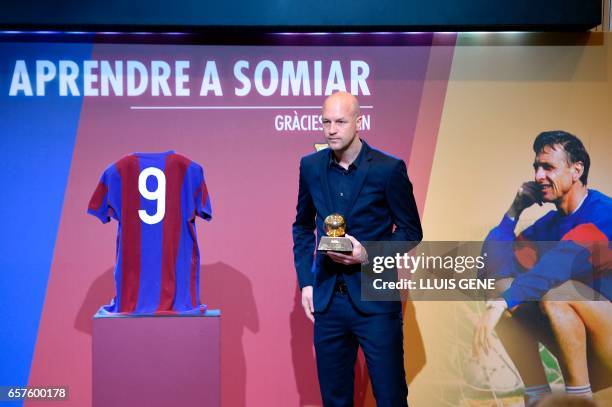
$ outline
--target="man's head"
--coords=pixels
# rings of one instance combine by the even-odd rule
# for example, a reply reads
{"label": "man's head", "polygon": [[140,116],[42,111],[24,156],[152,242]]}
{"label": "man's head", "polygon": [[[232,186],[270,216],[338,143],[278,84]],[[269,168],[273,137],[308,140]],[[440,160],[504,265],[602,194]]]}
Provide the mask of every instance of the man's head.
{"label": "man's head", "polygon": [[536,155],[534,163],[535,180],[542,189],[542,202],[556,202],[561,200],[574,188],[586,186],[590,164],[590,158],[581,141],[575,136],[564,131],[547,131],[539,134],[534,141],[533,148]]}
{"label": "man's head", "polygon": [[324,133],[330,148],[334,151],[345,151],[350,145],[358,140],[358,130],[361,123],[361,118],[359,104],[355,96],[347,92],[338,92],[331,95],[325,100],[322,110],[322,118]]}

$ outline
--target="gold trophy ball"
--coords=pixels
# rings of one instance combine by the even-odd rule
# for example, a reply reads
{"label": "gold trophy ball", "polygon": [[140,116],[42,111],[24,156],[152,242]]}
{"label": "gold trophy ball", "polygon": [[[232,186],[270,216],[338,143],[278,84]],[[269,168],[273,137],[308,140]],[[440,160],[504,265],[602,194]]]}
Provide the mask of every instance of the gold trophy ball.
{"label": "gold trophy ball", "polygon": [[324,221],[325,229],[326,234],[330,237],[341,237],[345,235],[345,231],[346,227],[345,221],[342,215],[335,213],[326,217]]}

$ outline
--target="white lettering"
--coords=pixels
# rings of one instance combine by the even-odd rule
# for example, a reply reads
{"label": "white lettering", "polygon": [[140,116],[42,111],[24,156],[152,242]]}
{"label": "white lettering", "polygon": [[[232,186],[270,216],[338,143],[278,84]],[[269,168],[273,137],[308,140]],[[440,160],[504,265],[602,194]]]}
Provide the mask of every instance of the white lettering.
{"label": "white lettering", "polygon": [[[276,90],[278,86],[278,71],[276,67],[272,61],[267,60],[263,60],[257,64],[255,69],[254,76],[255,87],[260,95],[265,96],[269,96],[273,95]],[[263,83],[263,74],[265,70],[269,71],[270,78],[270,82],[267,88]]]}
{"label": "white lettering", "polygon": [[322,95],[322,62],[317,60],[318,61],[314,61],[314,93],[317,97]]}
{"label": "white lettering", "polygon": [[292,96],[299,96],[302,85],[304,90],[302,95],[307,96],[311,96],[310,84],[307,61],[298,61],[297,66],[297,71],[295,70],[293,61],[283,61],[281,85],[281,96],[287,96],[289,93],[289,85],[291,85]]}
{"label": "white lettering", "polygon": [[16,96],[19,91],[23,92],[25,96],[32,96],[33,94],[31,82],[28,74],[26,64],[24,60],[17,60],[15,64],[15,68],[13,74],[9,91],[9,96]]}
{"label": "white lettering", "polygon": [[221,96],[223,95],[218,72],[215,61],[207,61],[204,73],[200,92],[200,96],[207,96],[209,91],[213,91],[215,96]]}
{"label": "white lettering", "polygon": [[101,85],[100,92],[102,96],[109,96],[109,88],[112,87],[114,95],[119,96],[123,96],[123,61],[115,61],[115,67],[114,72],[112,68],[109,61],[101,61],[100,70],[101,81]]}
{"label": "white lettering", "polygon": [[44,96],[46,83],[54,79],[56,75],[56,68],[54,64],[50,61],[46,60],[40,60],[36,62],[36,96]]}
{"label": "white lettering", "polygon": [[249,68],[249,62],[244,60],[239,60],[234,66],[234,75],[237,80],[240,81],[243,86],[240,88],[235,88],[235,96],[245,96],[249,93],[251,89],[251,85],[250,81],[246,75],[241,70]]}
{"label": "white lettering", "polygon": [[363,95],[371,95],[366,81],[369,75],[369,65],[364,61],[356,60],[358,61],[351,61],[351,93],[358,96],[360,88]]}
{"label": "white lettering", "polygon": [[[148,85],[148,73],[145,65],[138,61],[132,60],[127,60],[127,92],[128,96],[139,96],[143,94],[146,90]],[[138,73],[140,80],[137,86],[136,81],[136,73]]]}
{"label": "white lettering", "polygon": [[164,61],[156,60],[151,62],[151,76],[152,96],[159,96],[161,90],[164,96],[172,96],[168,83],[168,78],[169,80],[171,70],[169,64]]}
{"label": "white lettering", "polygon": [[185,88],[185,84],[189,82],[189,75],[184,72],[184,70],[189,68],[191,62],[183,60],[175,61],[175,92],[176,96],[190,96],[190,88]]}
{"label": "white lettering", "polygon": [[342,71],[341,65],[339,61],[332,61],[328,78],[325,91],[325,95],[331,95],[335,91],[346,91],[346,88]]}
{"label": "white lettering", "polygon": [[83,62],[83,74],[84,88],[83,92],[84,96],[98,96],[98,89],[93,86],[98,80],[98,75],[94,73],[94,70],[98,68],[98,61],[92,60],[87,60]]}
{"label": "white lettering", "polygon": [[78,77],[79,73],[79,69],[78,65],[74,62],[69,60],[59,60],[59,92],[60,96],[68,96],[68,88],[72,96],[79,96],[80,94],[76,81]]}

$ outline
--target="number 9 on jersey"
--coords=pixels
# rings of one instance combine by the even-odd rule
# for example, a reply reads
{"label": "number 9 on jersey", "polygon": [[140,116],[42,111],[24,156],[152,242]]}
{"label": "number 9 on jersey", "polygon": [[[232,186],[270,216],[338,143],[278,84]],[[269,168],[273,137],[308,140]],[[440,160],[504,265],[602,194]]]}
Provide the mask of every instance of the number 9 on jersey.
{"label": "number 9 on jersey", "polygon": [[[153,215],[149,215],[145,209],[138,210],[140,219],[144,222],[151,225],[161,222],[165,215],[165,204],[166,178],[164,172],[157,168],[153,167],[149,167],[144,169],[143,169],[139,175],[138,184],[139,192],[145,199],[155,201],[157,204],[156,211]],[[147,189],[147,179],[151,176],[157,179],[157,187],[155,190],[151,191]]]}

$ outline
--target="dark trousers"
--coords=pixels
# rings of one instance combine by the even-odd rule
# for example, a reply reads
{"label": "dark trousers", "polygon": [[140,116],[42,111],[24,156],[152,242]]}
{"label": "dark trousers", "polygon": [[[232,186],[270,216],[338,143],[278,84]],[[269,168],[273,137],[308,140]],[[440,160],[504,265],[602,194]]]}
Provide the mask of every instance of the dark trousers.
{"label": "dark trousers", "polygon": [[324,407],[346,407],[353,406],[354,378],[354,369],[359,345],[361,346],[365,356],[374,394],[378,407],[406,407],[408,390],[406,385],[403,358],[403,322],[401,313],[374,314],[366,315],[356,309],[347,293],[335,292],[326,311],[315,313],[314,336],[319,383]]}

